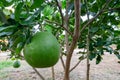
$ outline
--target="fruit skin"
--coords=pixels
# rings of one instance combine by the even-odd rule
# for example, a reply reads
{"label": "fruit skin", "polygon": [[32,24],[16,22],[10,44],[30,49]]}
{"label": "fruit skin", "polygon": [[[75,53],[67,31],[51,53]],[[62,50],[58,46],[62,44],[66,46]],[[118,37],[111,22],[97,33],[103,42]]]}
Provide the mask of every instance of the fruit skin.
{"label": "fruit skin", "polygon": [[33,37],[31,41],[31,43],[30,43],[24,47],[23,51],[25,59],[28,63],[30,65],[33,67],[38,68],[43,68],[50,67],[55,65],[59,59],[60,53],[60,46],[57,40],[54,35],[51,34],[53,33],[47,32],[37,32]]}
{"label": "fruit skin", "polygon": [[13,64],[14,69],[15,68],[19,68],[20,66],[20,61],[16,60]]}

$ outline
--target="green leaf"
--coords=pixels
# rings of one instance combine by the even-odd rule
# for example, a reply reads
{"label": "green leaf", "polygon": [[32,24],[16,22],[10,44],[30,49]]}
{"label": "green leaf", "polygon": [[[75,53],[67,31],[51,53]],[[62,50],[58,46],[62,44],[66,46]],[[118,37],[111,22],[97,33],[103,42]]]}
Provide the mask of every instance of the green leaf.
{"label": "green leaf", "polygon": [[78,58],[80,59],[78,60],[83,60],[85,58],[84,55],[84,54]]}
{"label": "green leaf", "polygon": [[109,51],[111,55],[113,51],[113,49],[111,47],[107,46],[105,46],[107,47],[103,49],[106,50],[108,53]]}
{"label": "green leaf", "polygon": [[17,55],[21,53],[22,48],[24,47],[24,43],[23,42],[19,42],[21,43],[18,43],[16,48],[15,51],[15,52]]}
{"label": "green leaf", "polygon": [[10,26],[0,27],[0,37],[11,35],[16,28],[16,25],[12,25]]}
{"label": "green leaf", "polygon": [[93,0],[88,0],[89,3],[93,3],[95,1]]}
{"label": "green leaf", "polygon": [[62,1],[62,9],[65,9],[66,7],[66,0],[62,0],[61,3]]}
{"label": "green leaf", "polygon": [[45,17],[50,15],[53,14],[54,10],[53,7],[47,6],[46,6],[43,11],[43,13]]}
{"label": "green leaf", "polygon": [[104,44],[104,42],[102,38],[97,38],[97,40],[95,41],[97,41],[95,45],[95,47],[103,46]]}
{"label": "green leaf", "polygon": [[9,48],[8,47],[5,42],[0,42],[0,49],[1,51],[5,51]]}
{"label": "green leaf", "polygon": [[96,13],[96,12],[100,11],[97,9],[99,8],[97,3],[95,1],[94,4],[91,4],[92,8],[91,6],[91,11]]}
{"label": "green leaf", "polygon": [[85,43],[80,42],[79,41],[78,46],[79,49],[85,47]]}
{"label": "green leaf", "polygon": [[33,3],[31,7],[32,9],[39,8],[40,8],[41,4],[46,0],[33,0]]}
{"label": "green leaf", "polygon": [[120,44],[117,45],[117,50],[120,50]]}
{"label": "green leaf", "polygon": [[15,9],[15,18],[18,22],[20,19],[20,15],[22,11],[22,9],[24,5],[24,3],[20,2],[22,3],[19,3]]}
{"label": "green leaf", "polygon": [[1,32],[0,35],[0,37],[8,36],[12,34],[14,32]]}
{"label": "green leaf", "polygon": [[0,0],[1,3],[2,1],[2,4],[6,7],[7,7],[13,4],[15,0]]}
{"label": "green leaf", "polygon": [[120,59],[120,55],[118,51],[115,50],[114,53],[117,57],[119,59]]}
{"label": "green leaf", "polygon": [[99,27],[91,27],[90,30],[90,32],[94,33],[98,31],[99,29]]}
{"label": "green leaf", "polygon": [[107,38],[107,40],[105,42],[105,46],[108,46],[112,44],[112,39],[111,38]]}
{"label": "green leaf", "polygon": [[61,21],[62,21],[60,17],[60,13],[58,12],[54,13],[54,15],[52,16],[52,20],[56,21],[57,23],[61,23]]}
{"label": "green leaf", "polygon": [[[68,7],[68,11],[75,9],[74,8],[74,2],[71,2]],[[74,0],[72,0],[72,1],[73,1]]]}
{"label": "green leaf", "polygon": [[115,37],[120,35],[120,31],[119,30],[115,30],[117,31],[114,31],[114,35]]}
{"label": "green leaf", "polygon": [[102,59],[101,55],[97,55],[96,62],[96,64],[99,64],[100,63]]}
{"label": "green leaf", "polygon": [[96,57],[97,54],[92,52],[91,52],[89,56],[89,59],[92,60]]}
{"label": "green leaf", "polygon": [[16,25],[9,25],[11,26],[6,26],[2,27],[1,25],[0,29],[0,32],[11,29],[15,29],[16,27]]}
{"label": "green leaf", "polygon": [[89,48],[90,51],[93,51],[94,49],[94,47],[92,43],[90,43]]}
{"label": "green leaf", "polygon": [[43,11],[43,7],[42,7],[40,8],[33,13],[32,15],[28,16],[25,20],[21,20],[20,23],[23,25],[30,25],[34,23],[35,21],[34,22],[35,18],[37,18],[39,14],[41,14],[42,9]]}
{"label": "green leaf", "polygon": [[22,52],[21,51],[23,48],[25,44],[26,38],[26,36],[18,32],[18,34],[16,33],[13,37],[10,42],[10,46],[11,50],[13,50],[16,55],[18,55]]}
{"label": "green leaf", "polygon": [[86,13],[86,6],[87,5],[83,4],[81,6],[81,13],[82,11],[81,15],[84,16]]}
{"label": "green leaf", "polygon": [[46,25],[45,28],[46,31],[51,32],[52,32],[52,27],[50,25]]}
{"label": "green leaf", "polygon": [[11,15],[11,14],[10,10],[6,9],[3,9],[4,14],[7,15]]}

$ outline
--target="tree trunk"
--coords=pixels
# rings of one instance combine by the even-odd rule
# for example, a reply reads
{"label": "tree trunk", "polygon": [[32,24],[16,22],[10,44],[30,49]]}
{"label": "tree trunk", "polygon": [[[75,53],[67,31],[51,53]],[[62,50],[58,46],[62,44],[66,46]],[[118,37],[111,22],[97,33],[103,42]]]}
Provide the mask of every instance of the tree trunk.
{"label": "tree trunk", "polygon": [[79,38],[80,30],[80,0],[74,0],[75,12],[75,27],[74,32],[73,39],[68,52],[67,55],[66,64],[65,71],[64,80],[70,80],[69,75],[70,70],[69,72],[70,69],[70,64],[72,55],[77,42]]}

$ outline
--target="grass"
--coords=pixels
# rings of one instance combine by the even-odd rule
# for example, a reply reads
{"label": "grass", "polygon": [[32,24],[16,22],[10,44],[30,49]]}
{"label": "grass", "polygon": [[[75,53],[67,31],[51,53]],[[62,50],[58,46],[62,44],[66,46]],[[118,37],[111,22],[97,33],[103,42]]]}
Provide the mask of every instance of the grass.
{"label": "grass", "polygon": [[0,70],[5,69],[3,68],[11,67],[13,65],[13,61],[7,60],[3,61],[0,61]]}
{"label": "grass", "polygon": [[2,79],[3,80],[3,78],[6,78],[8,74],[9,73],[4,72],[0,72],[0,80],[1,80],[2,77]]}
{"label": "grass", "polygon": [[0,79],[1,80],[1,78],[6,78],[8,74],[7,72],[2,71],[2,69],[9,67],[11,67],[13,65],[13,61],[9,60],[3,60],[5,61],[0,61]]}

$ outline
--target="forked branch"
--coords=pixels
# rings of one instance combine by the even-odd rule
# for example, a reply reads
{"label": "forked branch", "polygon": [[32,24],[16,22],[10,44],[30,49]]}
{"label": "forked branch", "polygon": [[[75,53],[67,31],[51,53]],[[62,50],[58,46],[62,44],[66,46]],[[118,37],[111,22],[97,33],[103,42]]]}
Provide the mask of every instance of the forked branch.
{"label": "forked branch", "polygon": [[75,66],[73,66],[70,70],[70,72],[74,70],[80,63],[81,61],[87,58],[87,56],[84,57],[77,62]]}
{"label": "forked branch", "polygon": [[62,12],[62,9],[60,1],[59,3],[58,0],[55,0],[59,10],[62,20],[61,27],[66,31],[73,37],[72,33],[67,29],[64,25],[65,18]]}

